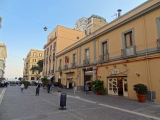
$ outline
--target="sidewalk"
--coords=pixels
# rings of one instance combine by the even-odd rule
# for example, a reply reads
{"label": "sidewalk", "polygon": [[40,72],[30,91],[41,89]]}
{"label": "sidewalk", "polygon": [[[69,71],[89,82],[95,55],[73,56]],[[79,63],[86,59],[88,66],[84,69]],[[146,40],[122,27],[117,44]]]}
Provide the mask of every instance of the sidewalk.
{"label": "sidewalk", "polygon": [[[135,112],[144,114],[152,116],[159,117],[160,120],[160,104],[158,103],[150,102],[146,101],[145,103],[141,103],[136,100],[131,99],[124,97],[117,96],[105,95],[98,95],[94,94],[91,90],[88,95],[83,91],[76,91],[74,96],[74,93],[73,89],[62,89],[62,92],[58,94],[65,93],[68,95],[73,96],[78,98],[79,96],[79,98],[88,100],[90,102],[103,105],[107,105],[122,109],[123,109]],[[53,90],[53,92],[57,92],[58,88],[55,87]]]}

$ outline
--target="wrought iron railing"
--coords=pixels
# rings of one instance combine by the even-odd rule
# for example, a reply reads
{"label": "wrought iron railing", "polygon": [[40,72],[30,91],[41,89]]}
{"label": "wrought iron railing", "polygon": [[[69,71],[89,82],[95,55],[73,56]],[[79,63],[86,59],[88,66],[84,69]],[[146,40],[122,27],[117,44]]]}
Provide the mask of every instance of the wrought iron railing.
{"label": "wrought iron railing", "polygon": [[122,57],[126,58],[129,57],[136,56],[136,46],[131,46],[131,47],[123,49],[122,50]]}

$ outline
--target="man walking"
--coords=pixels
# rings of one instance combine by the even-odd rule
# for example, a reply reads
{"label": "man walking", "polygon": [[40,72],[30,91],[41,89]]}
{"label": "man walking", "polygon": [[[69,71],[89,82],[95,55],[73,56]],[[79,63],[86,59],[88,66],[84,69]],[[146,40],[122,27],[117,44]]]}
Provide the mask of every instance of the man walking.
{"label": "man walking", "polygon": [[38,95],[39,96],[40,84],[38,84],[36,90],[36,97]]}
{"label": "man walking", "polygon": [[48,90],[48,93],[50,93],[50,89],[51,85],[49,82],[47,86]]}

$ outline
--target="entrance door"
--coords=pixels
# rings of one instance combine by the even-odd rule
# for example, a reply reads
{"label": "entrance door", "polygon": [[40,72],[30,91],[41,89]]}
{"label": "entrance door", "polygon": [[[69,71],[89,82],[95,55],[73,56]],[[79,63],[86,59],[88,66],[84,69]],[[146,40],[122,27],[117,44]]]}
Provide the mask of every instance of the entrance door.
{"label": "entrance door", "polygon": [[125,77],[123,77],[123,96],[128,96],[128,87],[127,78]]}
{"label": "entrance door", "polygon": [[118,84],[117,79],[118,78],[108,78],[108,94],[114,95],[118,95],[118,89],[117,84],[118,86],[117,82]]}

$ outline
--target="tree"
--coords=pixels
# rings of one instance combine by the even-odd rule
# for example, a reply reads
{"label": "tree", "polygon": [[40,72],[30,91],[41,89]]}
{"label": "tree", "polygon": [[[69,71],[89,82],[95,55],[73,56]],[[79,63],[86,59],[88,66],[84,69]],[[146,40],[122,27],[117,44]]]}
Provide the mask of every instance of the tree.
{"label": "tree", "polygon": [[20,81],[24,78],[19,77],[18,80],[20,80]]}
{"label": "tree", "polygon": [[39,60],[37,63],[39,67],[40,66],[42,69],[43,67],[43,60]]}
{"label": "tree", "polygon": [[35,72],[36,74],[37,80],[39,77],[40,72],[42,72],[42,68],[39,66],[31,66],[33,67],[29,70]]}

